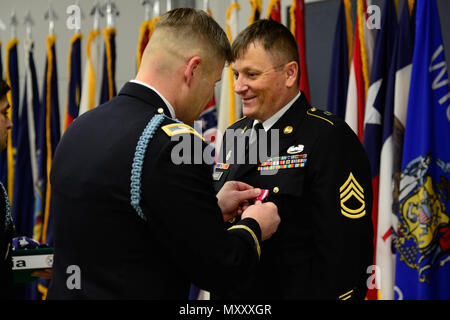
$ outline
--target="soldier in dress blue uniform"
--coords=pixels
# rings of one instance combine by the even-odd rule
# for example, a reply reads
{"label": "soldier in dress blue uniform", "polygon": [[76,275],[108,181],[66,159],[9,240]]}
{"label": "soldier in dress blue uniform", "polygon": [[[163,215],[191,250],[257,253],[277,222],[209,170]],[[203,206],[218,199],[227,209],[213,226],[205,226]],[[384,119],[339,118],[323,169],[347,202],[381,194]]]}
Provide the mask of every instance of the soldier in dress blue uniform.
{"label": "soldier in dress blue uniform", "polygon": [[[12,250],[11,245],[14,232],[14,228],[11,215],[11,211],[9,199],[5,188],[0,181],[0,299],[11,298],[12,294],[11,292],[13,283],[11,253]],[[4,80],[0,80],[0,150],[6,149],[7,144],[8,132],[12,127],[12,123],[7,114],[9,104],[7,100],[7,92],[11,89]]]}
{"label": "soldier in dress blue uniform", "polygon": [[[188,145],[201,145],[200,152],[206,147],[201,137],[191,126],[212,96],[215,83],[220,79],[225,61],[230,58],[230,47],[225,34],[218,24],[203,11],[183,8],[170,11],[161,17],[145,50],[136,79],[125,84],[118,96],[77,118],[66,131],[57,147],[51,172],[52,206],[54,221],[54,264],[48,299],[187,299],[190,283],[213,292],[227,291],[250,273],[259,262],[261,240],[269,238],[276,230],[279,220],[276,206],[272,203],[248,206],[247,201],[256,198],[261,191],[236,181],[225,185],[218,193],[214,191],[210,168],[206,163],[194,164],[195,155],[185,148],[188,161],[180,163],[177,152],[172,152],[182,141]],[[241,213],[242,221],[227,230],[223,222]],[[228,273],[239,274],[235,281],[222,277]]]}
{"label": "soldier in dress blue uniform", "polygon": [[[218,191],[228,180],[238,180],[269,191],[268,199],[277,205],[281,219],[279,229],[273,237],[262,245],[261,261],[253,277],[244,279],[238,289],[216,298],[279,299],[363,299],[366,293],[367,268],[372,264],[373,250],[373,234],[371,218],[372,198],[371,177],[368,159],[359,140],[346,123],[331,113],[309,105],[304,94],[298,90],[300,75],[298,51],[296,41],[287,28],[275,21],[261,20],[249,26],[235,39],[232,46],[233,62],[231,66],[235,79],[234,90],[242,99],[244,117],[231,126],[224,135],[219,160],[214,172],[215,187]],[[245,135],[245,148],[238,148],[239,142]],[[246,149],[244,156],[239,153]]]}

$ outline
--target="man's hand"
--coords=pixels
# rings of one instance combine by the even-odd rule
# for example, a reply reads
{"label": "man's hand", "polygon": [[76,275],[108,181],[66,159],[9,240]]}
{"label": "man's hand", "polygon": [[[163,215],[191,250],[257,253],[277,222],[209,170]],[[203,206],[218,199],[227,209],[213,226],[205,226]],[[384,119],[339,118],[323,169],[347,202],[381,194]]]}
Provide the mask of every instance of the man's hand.
{"label": "man's hand", "polygon": [[261,201],[255,201],[255,205],[249,206],[247,210],[244,211],[242,215],[242,219],[249,217],[255,219],[259,224],[261,231],[261,237],[263,241],[269,239],[277,230],[279,224],[281,220],[278,214],[278,209],[276,205],[271,202],[261,203]]}
{"label": "man's hand", "polygon": [[216,196],[218,199],[218,204],[221,209],[223,215],[224,221],[227,221],[238,215],[241,215],[249,206],[248,200],[253,200],[257,198],[262,190],[255,188],[245,183],[237,181],[227,181],[224,185],[219,191]]}

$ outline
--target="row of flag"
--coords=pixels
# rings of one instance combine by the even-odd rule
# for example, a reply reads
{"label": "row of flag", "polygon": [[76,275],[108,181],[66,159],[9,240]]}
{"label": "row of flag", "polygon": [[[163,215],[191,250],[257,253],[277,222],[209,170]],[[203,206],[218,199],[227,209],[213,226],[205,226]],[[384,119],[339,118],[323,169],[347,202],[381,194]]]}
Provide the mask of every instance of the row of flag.
{"label": "row of flag", "polygon": [[356,16],[354,29],[350,17],[350,0],[341,0],[336,29],[328,97],[329,110],[346,120],[362,142],[368,155],[371,166],[374,195],[372,219],[375,233],[372,283],[368,281],[369,292],[366,299],[450,299],[450,147],[450,90],[436,0],[406,0],[402,9],[396,7],[397,0],[386,0],[381,15],[381,23],[374,43],[366,0],[357,0]]}
{"label": "row of flag", "polygon": [[[11,201],[14,223],[18,235],[30,237],[42,243],[52,244],[52,221],[50,207],[51,199],[50,186],[48,182],[53,156],[61,134],[78,115],[113,97],[116,93],[114,78],[115,68],[115,29],[110,27],[103,30],[104,42],[100,30],[93,30],[89,35],[87,47],[87,60],[85,76],[82,84],[81,59],[81,48],[82,34],[75,33],[70,42],[68,62],[68,78],[69,78],[63,131],[60,127],[61,120],[59,106],[57,60],[55,45],[57,37],[53,34],[49,34],[46,39],[46,55],[42,93],[39,94],[36,68],[34,58],[34,41],[30,38],[24,39],[25,60],[24,67],[25,71],[23,97],[19,98],[19,88],[23,83],[19,83],[18,38],[13,38],[6,44],[5,77],[12,90],[7,94],[10,107],[8,116],[12,119],[13,127],[9,134],[8,148],[0,153],[1,181],[6,187]],[[41,294],[45,297],[47,284],[43,282],[37,286]],[[36,297],[36,292],[24,294],[28,298]]]}

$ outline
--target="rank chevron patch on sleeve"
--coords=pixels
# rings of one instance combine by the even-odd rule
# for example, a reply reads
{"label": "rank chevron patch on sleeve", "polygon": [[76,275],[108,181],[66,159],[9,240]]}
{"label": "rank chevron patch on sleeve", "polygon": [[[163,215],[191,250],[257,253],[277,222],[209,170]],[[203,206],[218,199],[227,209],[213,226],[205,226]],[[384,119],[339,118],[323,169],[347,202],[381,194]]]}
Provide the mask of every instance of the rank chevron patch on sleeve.
{"label": "rank chevron patch on sleeve", "polygon": [[364,190],[361,186],[357,181],[351,172],[350,172],[349,176],[344,184],[340,188],[340,195],[341,213],[348,218],[355,219],[363,217],[366,214],[364,196]]}

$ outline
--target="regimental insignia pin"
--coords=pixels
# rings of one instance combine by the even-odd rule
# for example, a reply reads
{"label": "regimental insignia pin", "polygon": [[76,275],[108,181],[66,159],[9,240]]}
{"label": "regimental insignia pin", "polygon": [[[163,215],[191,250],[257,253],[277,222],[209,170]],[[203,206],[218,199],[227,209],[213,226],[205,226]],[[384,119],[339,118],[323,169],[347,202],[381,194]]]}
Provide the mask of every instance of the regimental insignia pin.
{"label": "regimental insignia pin", "polygon": [[294,146],[292,146],[288,148],[287,153],[290,154],[296,154],[302,152],[304,149],[304,145],[298,144],[300,145]]}
{"label": "regimental insignia pin", "polygon": [[350,173],[348,178],[344,184],[340,188],[340,195],[341,213],[345,216],[349,218],[355,219],[363,217],[366,214],[364,196],[364,190],[354,177],[352,173]]}
{"label": "regimental insignia pin", "polygon": [[286,126],[283,131],[284,134],[288,134],[292,133],[293,129],[293,127],[291,126]]}

